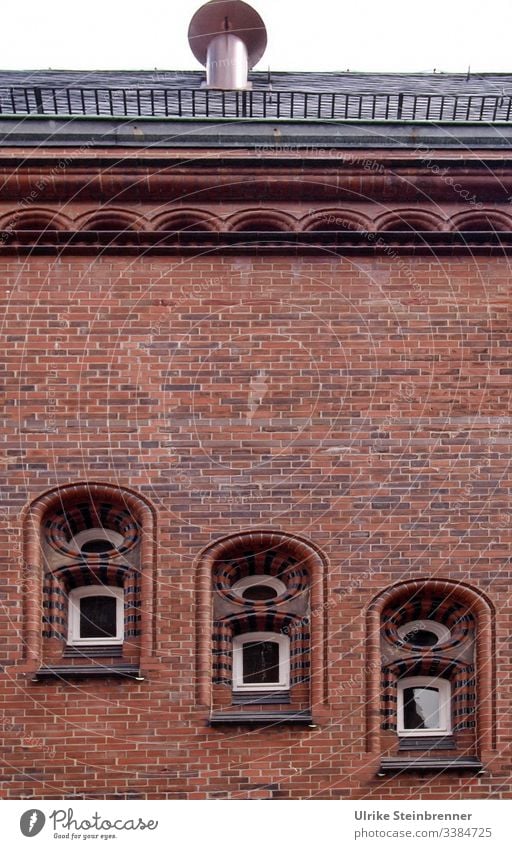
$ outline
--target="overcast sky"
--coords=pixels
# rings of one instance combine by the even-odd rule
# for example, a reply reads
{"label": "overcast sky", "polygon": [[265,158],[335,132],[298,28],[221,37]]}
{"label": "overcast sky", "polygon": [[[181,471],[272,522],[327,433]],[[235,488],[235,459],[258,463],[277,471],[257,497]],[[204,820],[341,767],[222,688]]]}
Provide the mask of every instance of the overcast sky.
{"label": "overcast sky", "polygon": [[[251,4],[260,12],[266,24],[269,40],[267,51],[257,68],[277,70],[438,71],[465,72],[470,65],[473,71],[512,71],[512,0],[431,0],[424,2],[409,0],[308,0],[254,0]],[[187,31],[192,14],[202,5],[201,0],[146,0],[88,0],[78,3],[67,0],[22,0],[20,4],[4,0],[2,11],[2,42],[0,50],[0,66],[4,69],[155,69],[187,70],[200,68],[188,48]]]}

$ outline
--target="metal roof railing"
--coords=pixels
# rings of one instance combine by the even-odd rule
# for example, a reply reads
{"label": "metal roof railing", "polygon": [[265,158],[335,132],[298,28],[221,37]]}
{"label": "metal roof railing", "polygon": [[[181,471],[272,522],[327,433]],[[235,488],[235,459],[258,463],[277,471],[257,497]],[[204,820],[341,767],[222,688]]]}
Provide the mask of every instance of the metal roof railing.
{"label": "metal roof railing", "polygon": [[148,87],[128,88],[92,87],[2,86],[0,90],[0,116],[21,116],[31,115],[135,118],[139,117],[221,119],[249,118],[280,120],[398,121],[445,122],[512,122],[512,95],[472,94],[366,93],[272,90],[229,91],[195,88],[156,88]]}

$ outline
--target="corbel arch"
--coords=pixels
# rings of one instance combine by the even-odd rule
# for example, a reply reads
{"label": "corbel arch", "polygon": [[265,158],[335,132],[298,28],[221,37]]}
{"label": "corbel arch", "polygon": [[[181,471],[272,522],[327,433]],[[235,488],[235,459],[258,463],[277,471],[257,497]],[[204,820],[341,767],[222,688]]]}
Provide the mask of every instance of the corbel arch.
{"label": "corbel arch", "polygon": [[370,219],[361,213],[349,209],[339,208],[332,209],[321,209],[309,214],[302,219],[300,223],[300,229],[304,232],[317,232],[321,231],[342,232],[360,231],[367,232],[374,230]]}
{"label": "corbel arch", "polygon": [[454,215],[449,222],[449,230],[456,232],[476,232],[481,231],[496,232],[504,232],[512,230],[512,217],[499,210],[493,209],[481,209],[468,211]]}
{"label": "corbel arch", "polygon": [[127,209],[107,206],[102,208],[85,213],[77,218],[78,229],[86,232],[93,231],[117,231],[121,232],[146,230],[147,226],[147,222],[145,218]]}
{"label": "corbel arch", "polygon": [[174,231],[197,232],[202,232],[206,231],[217,232],[221,229],[221,223],[218,218],[211,213],[203,210],[183,208],[164,212],[152,218],[150,223],[153,230],[158,231],[170,232]]}
{"label": "corbel arch", "polygon": [[69,231],[73,229],[71,221],[67,216],[50,208],[40,207],[31,207],[25,209],[9,212],[0,218],[0,230],[12,232],[31,230],[52,231]]}
{"label": "corbel arch", "polygon": [[438,215],[426,210],[411,208],[405,208],[403,209],[396,209],[385,213],[377,218],[375,222],[375,228],[378,232],[397,231],[406,231],[433,232],[445,230],[445,221]]}
{"label": "corbel arch", "polygon": [[256,208],[232,215],[226,221],[226,226],[229,231],[240,232],[287,232],[296,230],[296,219],[292,216],[278,210],[262,208]]}

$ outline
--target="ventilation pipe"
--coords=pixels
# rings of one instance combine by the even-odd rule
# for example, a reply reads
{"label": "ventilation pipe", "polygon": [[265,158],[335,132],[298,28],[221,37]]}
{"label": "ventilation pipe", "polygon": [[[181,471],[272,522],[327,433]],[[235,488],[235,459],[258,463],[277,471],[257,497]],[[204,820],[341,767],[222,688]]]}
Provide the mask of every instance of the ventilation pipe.
{"label": "ventilation pipe", "polygon": [[251,88],[248,78],[248,71],[257,64],[263,55],[267,44],[267,35],[265,26],[259,14],[248,4],[239,0],[212,0],[199,9],[192,18],[188,34],[189,44],[194,55],[206,69],[207,75],[206,84],[208,88],[231,90],[242,90]]}

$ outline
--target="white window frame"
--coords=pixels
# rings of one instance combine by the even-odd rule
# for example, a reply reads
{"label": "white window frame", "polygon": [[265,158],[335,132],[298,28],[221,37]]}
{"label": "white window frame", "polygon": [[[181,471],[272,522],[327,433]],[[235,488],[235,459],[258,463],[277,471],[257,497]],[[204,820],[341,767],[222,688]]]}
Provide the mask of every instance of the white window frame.
{"label": "white window frame", "polygon": [[81,548],[84,543],[93,540],[107,540],[112,543],[112,548],[118,548],[124,543],[124,536],[116,531],[100,527],[83,530],[73,536],[70,544],[72,548],[76,550],[76,552],[81,553]]}
{"label": "white window frame", "polygon": [[[397,686],[397,731],[399,736],[436,736],[451,733],[451,685],[449,680],[442,678],[430,678],[426,676],[412,676],[399,679]],[[404,727],[404,690],[415,687],[427,687],[437,689],[439,693],[439,709],[440,727],[433,729],[409,729]]]}
{"label": "white window frame", "polygon": [[[250,632],[235,636],[233,642],[233,691],[261,691],[288,690],[290,686],[290,641],[288,636],[271,632]],[[279,659],[278,663],[279,673],[279,681],[270,683],[244,683],[243,676],[243,647],[246,642],[276,642],[279,646]]]}
{"label": "white window frame", "polygon": [[[71,590],[69,594],[68,617],[68,645],[99,645],[122,644],[124,639],[124,591],[122,587],[116,587],[100,585],[92,585]],[[80,602],[82,598],[91,596],[111,596],[116,598],[116,636],[101,638],[81,638],[80,633]]]}
{"label": "white window frame", "polygon": [[[433,633],[438,639],[438,643],[435,645],[440,645],[450,639],[451,633],[447,627],[440,623],[428,620],[415,620],[406,623],[398,628],[397,632],[399,637],[403,640],[405,639],[406,635],[412,631],[425,631]],[[415,645],[412,641],[409,645]]]}
{"label": "white window frame", "polygon": [[286,592],[286,585],[280,580],[271,576],[265,575],[250,575],[239,580],[232,586],[232,590],[237,596],[243,600],[243,594],[249,587],[256,586],[267,586],[273,588],[279,597]]}

